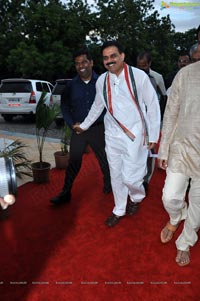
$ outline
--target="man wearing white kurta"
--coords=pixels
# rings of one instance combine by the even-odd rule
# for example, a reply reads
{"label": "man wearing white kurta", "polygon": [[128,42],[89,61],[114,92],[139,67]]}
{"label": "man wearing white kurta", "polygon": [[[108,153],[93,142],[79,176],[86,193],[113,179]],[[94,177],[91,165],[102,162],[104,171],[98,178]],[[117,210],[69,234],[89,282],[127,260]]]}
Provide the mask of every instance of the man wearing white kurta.
{"label": "man wearing white kurta", "polygon": [[[161,241],[164,243],[170,242],[181,221],[185,219],[183,231],[176,241],[177,252],[176,261],[178,265],[183,266],[189,264],[190,260],[189,253],[189,248],[195,244],[198,238],[197,233],[200,227],[200,115],[200,62],[189,65],[181,69],[176,76],[172,84],[170,93],[167,104],[163,122],[162,137],[158,154],[159,158],[159,164],[161,168],[166,169],[167,175],[163,191],[163,203],[165,208],[169,215],[170,219],[161,232]],[[185,200],[185,197],[189,179],[191,178],[189,194],[189,206]]]}
{"label": "man wearing white kurta", "polygon": [[[132,88],[130,75],[128,72],[128,67],[124,62],[125,56],[120,44],[116,41],[109,41],[102,46],[103,62],[108,71],[100,76],[96,84],[96,98],[86,119],[79,126],[76,131],[87,130],[98,117],[106,106],[107,112],[104,119],[105,129],[106,151],[110,169],[112,187],[115,205],[112,215],[106,220],[106,224],[111,227],[115,225],[121,217],[127,214],[131,215],[135,213],[139,204],[145,196],[143,184],[143,178],[146,172],[146,163],[148,154],[148,150],[154,147],[159,137],[160,127],[160,112],[158,100],[156,93],[147,75],[142,71],[131,66],[134,77],[136,90]],[[149,141],[145,142],[145,124],[147,128]],[[136,94],[141,111],[136,104],[135,100]],[[130,199],[127,205],[128,195]]]}

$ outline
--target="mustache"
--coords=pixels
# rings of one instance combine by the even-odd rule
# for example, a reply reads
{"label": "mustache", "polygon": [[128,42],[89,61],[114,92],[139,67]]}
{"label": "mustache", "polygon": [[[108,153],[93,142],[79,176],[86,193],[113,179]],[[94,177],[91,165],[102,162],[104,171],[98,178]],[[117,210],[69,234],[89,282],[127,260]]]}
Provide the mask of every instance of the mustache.
{"label": "mustache", "polygon": [[114,64],[117,64],[114,62],[110,62],[105,65],[107,66]]}

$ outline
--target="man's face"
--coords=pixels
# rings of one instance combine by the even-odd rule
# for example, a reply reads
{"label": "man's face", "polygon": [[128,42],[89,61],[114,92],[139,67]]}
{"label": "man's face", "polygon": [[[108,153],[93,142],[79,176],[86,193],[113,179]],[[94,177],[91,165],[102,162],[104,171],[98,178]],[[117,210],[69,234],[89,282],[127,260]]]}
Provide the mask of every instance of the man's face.
{"label": "man's face", "polygon": [[200,61],[200,45],[198,45],[197,51],[192,54],[191,61],[194,62]]}
{"label": "man's face", "polygon": [[77,72],[82,80],[90,80],[92,75],[93,60],[89,61],[86,55],[81,55],[75,58],[75,67]]}
{"label": "man's face", "polygon": [[141,59],[137,59],[137,68],[138,68],[146,72],[147,73],[149,73],[149,71],[151,63],[148,63],[147,59],[145,58]]}
{"label": "man's face", "polygon": [[118,76],[121,72],[123,70],[125,54],[123,53],[119,53],[119,52],[118,48],[114,46],[109,46],[111,47],[108,47],[103,50],[103,63],[105,68],[112,73],[117,75]]}
{"label": "man's face", "polygon": [[194,54],[193,52],[192,58],[192,62],[195,62],[200,61],[200,52],[195,52]]}
{"label": "man's face", "polygon": [[189,64],[190,62],[189,56],[187,55],[183,56],[179,56],[178,63],[178,68],[180,69],[185,66]]}

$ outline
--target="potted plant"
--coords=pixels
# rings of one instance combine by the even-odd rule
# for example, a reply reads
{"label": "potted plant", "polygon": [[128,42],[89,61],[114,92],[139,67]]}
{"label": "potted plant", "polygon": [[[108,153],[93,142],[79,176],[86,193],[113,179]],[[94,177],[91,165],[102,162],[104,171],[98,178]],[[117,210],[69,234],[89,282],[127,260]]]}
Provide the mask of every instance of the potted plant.
{"label": "potted plant", "polygon": [[[0,158],[4,158],[4,160],[11,159],[12,159],[15,174],[17,178],[21,179],[25,176],[27,176],[32,177],[31,168],[31,160],[28,159],[24,151],[24,149],[28,146],[22,142],[18,139],[10,143],[6,146],[1,148],[0,151]],[[14,181],[15,183],[15,178]]]}
{"label": "potted plant", "polygon": [[69,147],[71,135],[71,131],[70,127],[66,124],[64,124],[64,126],[62,128],[61,148],[61,150],[54,153],[55,160],[55,164],[56,168],[61,169],[66,169],[67,165],[68,165],[69,155]]}
{"label": "potted plant", "polygon": [[39,161],[37,162],[32,163],[33,178],[35,183],[41,183],[48,182],[49,180],[49,176],[50,172],[51,164],[48,162],[43,161],[43,151],[44,145],[48,132],[50,129],[50,127],[60,112],[60,108],[58,104],[54,104],[50,106],[46,104],[46,92],[42,92],[42,94],[37,105],[36,110],[36,119],[35,123],[36,129],[36,138],[39,155]]}

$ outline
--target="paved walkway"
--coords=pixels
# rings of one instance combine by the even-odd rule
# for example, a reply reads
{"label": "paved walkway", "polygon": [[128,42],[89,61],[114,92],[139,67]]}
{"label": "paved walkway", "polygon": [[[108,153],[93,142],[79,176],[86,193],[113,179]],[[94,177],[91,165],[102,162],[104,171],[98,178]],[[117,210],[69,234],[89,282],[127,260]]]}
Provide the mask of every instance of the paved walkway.
{"label": "paved walkway", "polygon": [[[28,159],[29,159],[33,162],[35,162],[39,160],[39,153],[37,147],[37,143],[35,135],[26,135],[22,133],[14,133],[7,131],[0,131],[0,148],[4,147],[14,140],[19,140],[23,142],[27,146],[24,150],[26,154]],[[44,161],[51,163],[51,168],[55,167],[54,154],[54,152],[60,150],[60,141],[59,139],[51,138],[46,138],[43,151],[43,155]],[[28,177],[24,177],[22,180],[17,178],[17,185],[19,186],[27,182],[32,181],[32,178]]]}

